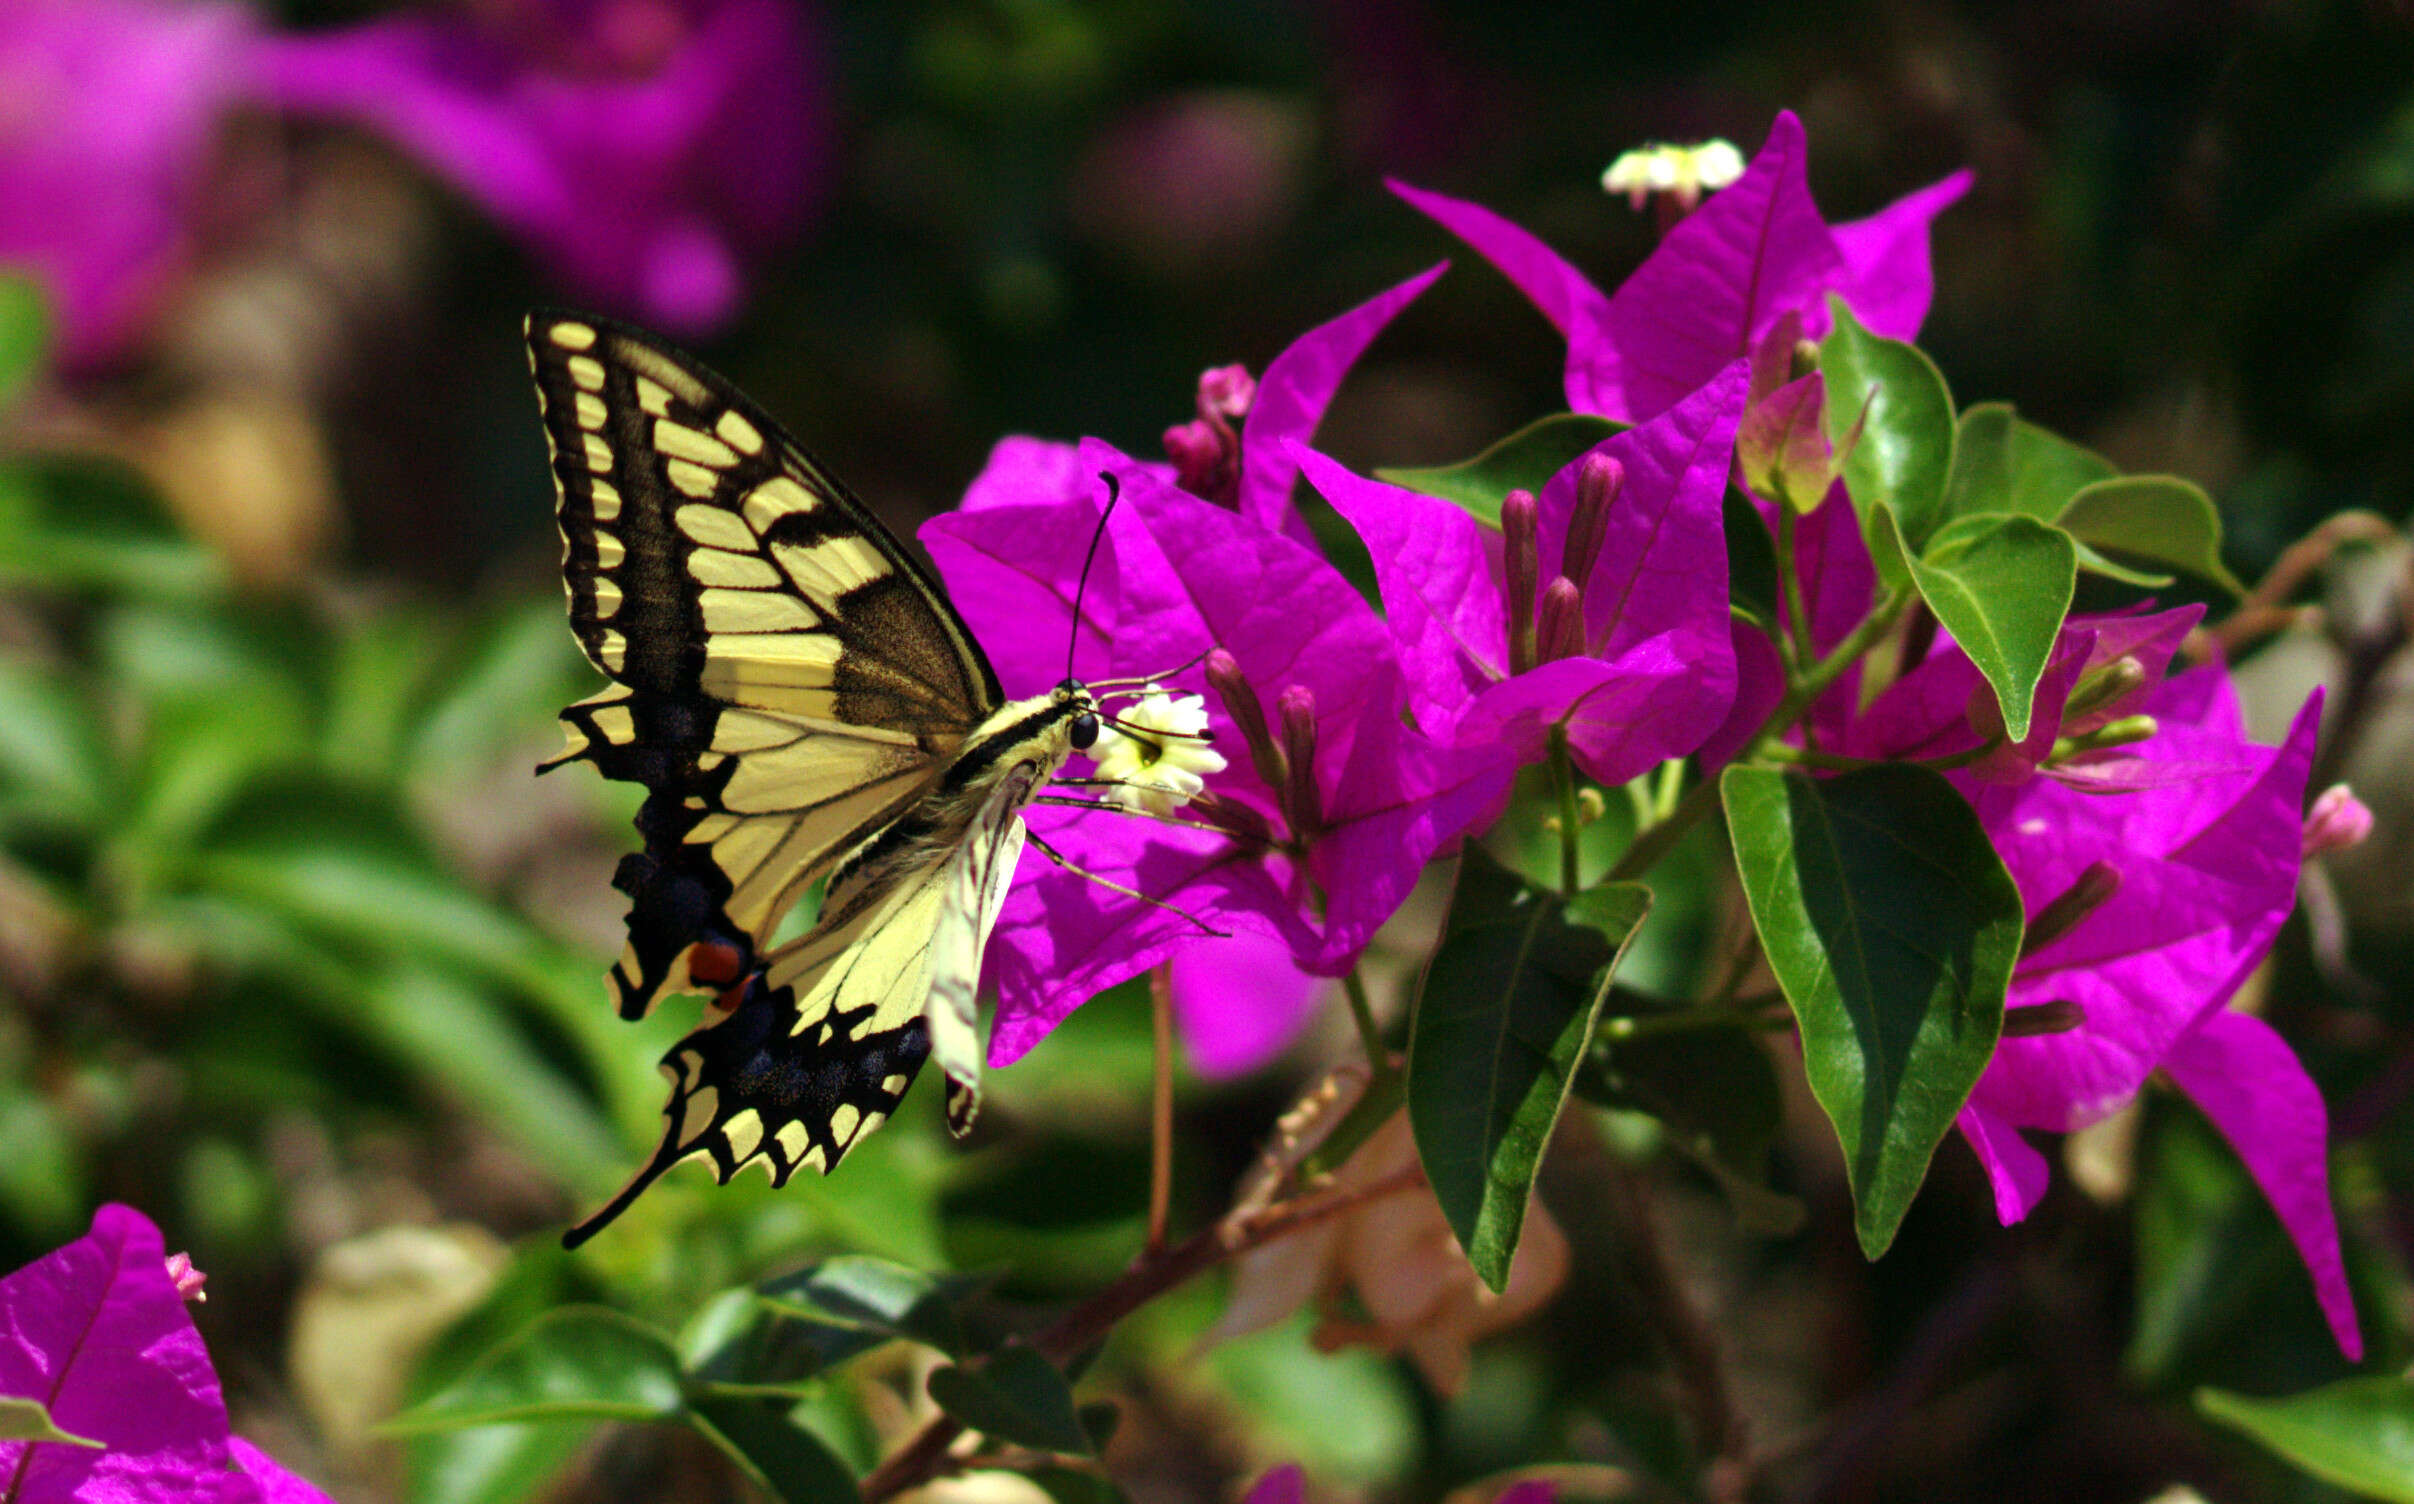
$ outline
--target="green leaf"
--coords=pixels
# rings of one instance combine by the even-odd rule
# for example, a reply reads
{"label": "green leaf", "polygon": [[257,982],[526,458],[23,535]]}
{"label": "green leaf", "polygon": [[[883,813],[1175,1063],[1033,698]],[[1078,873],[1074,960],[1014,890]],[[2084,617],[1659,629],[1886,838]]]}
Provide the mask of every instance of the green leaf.
{"label": "green leaf", "polygon": [[126,466],[84,458],[44,457],[0,463],[0,580],[24,581],[54,588],[119,590],[141,598],[193,602],[222,595],[228,579],[225,566],[214,554],[180,535],[143,480]]}
{"label": "green leaf", "polygon": [[2035,689],[2069,608],[2075,586],[2076,560],[2072,540],[2057,528],[2023,515],[1980,514],[1957,519],[1936,533],[1924,554],[1909,563],[1922,597],[1994,689],[2009,739],[2016,742],[2027,738]]}
{"label": "green leaf", "polygon": [[2104,457],[2017,417],[2009,404],[1980,402],[1961,413],[1945,510],[1947,518],[1986,512],[2010,512],[2049,522],[2058,517],[2072,496],[2084,486],[2117,476],[2117,469]]}
{"label": "green leaf", "polygon": [[730,1457],[753,1481],[787,1504],[841,1504],[861,1498],[852,1470],[813,1433],[791,1420],[784,1402],[732,1397],[699,1399],[689,1412],[689,1423]]}
{"label": "green leaf", "polygon": [[1427,967],[1413,1006],[1408,1047],[1408,1109],[1420,1160],[1445,1215],[1478,1275],[1495,1291],[1505,1289],[1536,1172],[1623,951],[1648,915],[1651,893],[1637,883],[1595,887],[1570,900],[1524,883],[1476,847],[1464,854],[1445,934]]}
{"label": "green leaf", "polygon": [[545,1314],[478,1362],[450,1386],[384,1424],[389,1433],[447,1430],[505,1422],[556,1419],[670,1420],[683,1410],[682,1382],[676,1352],[665,1333],[618,1312],[594,1306],[566,1306]]}
{"label": "green leaf", "polygon": [[1902,765],[1887,765],[1823,780],[1736,766],[1722,774],[1722,794],[1747,902],[1770,964],[1798,1021],[1809,1084],[1839,1136],[1856,1207],[1856,1232],[1866,1255],[1875,1259],[1889,1246],[1939,1144],[1991,1056],[2000,1031],[2004,998],[2024,929],[2021,897],[1970,808],[1939,773]]}
{"label": "green leaf", "polygon": [[2212,582],[2235,595],[2244,595],[2244,587],[2221,561],[2222,528],[2217,507],[2201,488],[2176,476],[2140,474],[2097,481],[2074,494],[2055,520],[2079,541],[2105,553],[2162,565]]}
{"label": "green leaf", "polygon": [[53,318],[47,297],[40,285],[21,274],[0,274],[0,408],[14,401],[37,371],[51,343]]}
{"label": "green leaf", "polygon": [[1570,412],[1548,415],[1498,441],[1471,459],[1438,468],[1379,468],[1374,474],[1388,483],[1453,502],[1489,525],[1498,526],[1502,501],[1513,488],[1539,492],[1552,475],[1598,444],[1629,426],[1597,415]]}
{"label": "green leaf", "polygon": [[958,1358],[967,1354],[966,1338],[955,1308],[962,1299],[987,1287],[987,1278],[961,1275],[934,1276],[884,1259],[853,1255],[836,1257],[756,1286],[760,1297],[773,1308],[806,1319],[865,1334],[872,1343],[898,1338],[919,1342]]}
{"label": "green leaf", "polygon": [[457,1431],[426,1433],[409,1438],[407,1471],[411,1504],[516,1504],[547,1496],[544,1487],[584,1447],[590,1428],[578,1423],[479,1426]]}
{"label": "green leaf", "polygon": [[2077,565],[2080,572],[2106,578],[2144,589],[2156,590],[2166,588],[2175,582],[2176,576],[2165,573],[2158,573],[2120,564],[2086,544],[2073,539]]}
{"label": "green leaf", "polygon": [[1745,610],[1759,623],[1767,624],[1779,621],[1779,593],[1776,554],[1771,531],[1751,497],[1730,484],[1722,500],[1722,522],[1728,555],[1730,597],[1732,604]]}
{"label": "green leaf", "polygon": [[975,1369],[953,1364],[931,1372],[926,1386],[932,1400],[967,1428],[997,1439],[1052,1453],[1082,1456],[1091,1455],[1091,1440],[1080,1419],[1068,1380],[1036,1350],[1019,1345],[1001,1348]]}
{"label": "green leaf", "polygon": [[43,1403],[30,1398],[0,1397],[0,1442],[44,1442],[96,1449],[104,1446],[102,1442],[64,1431],[55,1424]]}
{"label": "green leaf", "polygon": [[1826,380],[1825,421],[1829,440],[1842,458],[1842,472],[1856,510],[1866,520],[1875,506],[1890,506],[1906,542],[1916,549],[1945,518],[1946,487],[1954,464],[1955,424],[1949,389],[1931,359],[1913,345],[1876,336],[1860,324],[1840,297],[1830,296],[1835,326],[1821,346],[1820,367]]}
{"label": "green leaf", "polygon": [[2258,1399],[2210,1387],[2196,1391],[2196,1407],[2207,1417],[2244,1434],[2316,1478],[2370,1498],[2414,1504],[2414,1383],[2393,1374],[2350,1379],[2279,1399]]}

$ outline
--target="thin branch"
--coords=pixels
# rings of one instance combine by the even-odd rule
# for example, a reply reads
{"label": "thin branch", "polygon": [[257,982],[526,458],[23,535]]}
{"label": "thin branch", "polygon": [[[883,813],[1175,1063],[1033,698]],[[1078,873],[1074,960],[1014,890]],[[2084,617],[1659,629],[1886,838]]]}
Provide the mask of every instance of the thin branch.
{"label": "thin branch", "polygon": [[1151,1173],[1145,1251],[1152,1255],[1162,1250],[1167,1239],[1173,1154],[1173,1016],[1169,963],[1162,963],[1151,970],[1150,979],[1154,1048],[1154,1071],[1151,1120],[1152,1134]]}
{"label": "thin branch", "polygon": [[[1154,1253],[1144,1252],[1126,1273],[1062,1315],[1032,1340],[1032,1348],[1059,1365],[1103,1339],[1120,1321],[1150,1301],[1205,1272],[1254,1249],[1354,1209],[1424,1183],[1421,1168],[1413,1164],[1366,1186],[1297,1196],[1252,1214],[1229,1216],[1179,1244]],[[942,1416],[927,1425],[863,1481],[864,1504],[875,1504],[961,1465],[949,1452],[965,1428],[951,1417]]]}

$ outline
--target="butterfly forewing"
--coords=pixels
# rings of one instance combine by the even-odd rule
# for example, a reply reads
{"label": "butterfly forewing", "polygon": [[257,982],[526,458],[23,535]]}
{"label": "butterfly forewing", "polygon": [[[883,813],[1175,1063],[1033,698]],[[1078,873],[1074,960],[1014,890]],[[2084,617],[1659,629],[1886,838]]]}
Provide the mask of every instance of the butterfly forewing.
{"label": "butterfly forewing", "polygon": [[556,476],[571,622],[582,648],[614,685],[565,711],[572,758],[650,790],[637,822],[646,848],[626,860],[616,882],[631,895],[629,947],[611,977],[622,1014],[639,1017],[663,991],[692,989],[687,952],[698,939],[730,944],[749,967],[772,925],[838,858],[895,819],[926,792],[949,757],[1002,699],[993,671],[935,583],[852,496],[726,381],[631,329],[586,315],[535,314],[527,335]]}

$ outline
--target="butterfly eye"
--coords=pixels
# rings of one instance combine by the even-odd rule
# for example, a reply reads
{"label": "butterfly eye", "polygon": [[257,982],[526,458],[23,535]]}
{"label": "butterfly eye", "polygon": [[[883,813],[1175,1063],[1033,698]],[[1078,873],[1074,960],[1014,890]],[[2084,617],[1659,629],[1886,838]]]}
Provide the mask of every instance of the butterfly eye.
{"label": "butterfly eye", "polygon": [[1100,721],[1095,713],[1085,711],[1075,717],[1069,730],[1069,740],[1074,750],[1087,751],[1095,744],[1100,733]]}

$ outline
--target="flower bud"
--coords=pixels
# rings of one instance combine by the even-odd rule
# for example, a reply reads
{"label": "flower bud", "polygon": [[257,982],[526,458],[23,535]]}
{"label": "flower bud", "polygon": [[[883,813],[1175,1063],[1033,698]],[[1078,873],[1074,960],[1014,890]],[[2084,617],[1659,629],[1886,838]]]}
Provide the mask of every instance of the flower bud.
{"label": "flower bud", "polygon": [[1210,652],[1204,664],[1204,676],[1244,738],[1256,776],[1268,789],[1279,794],[1286,787],[1287,771],[1282,751],[1273,743],[1258,695],[1235,658],[1226,650],[1218,647]]}
{"label": "flower bud", "polygon": [[1285,685],[1278,698],[1283,753],[1287,764],[1287,778],[1280,787],[1284,813],[1295,837],[1313,837],[1323,826],[1320,795],[1315,776],[1316,730],[1314,693],[1306,684]]}
{"label": "flower bud", "polygon": [[165,1269],[179,1297],[189,1303],[206,1302],[205,1284],[206,1276],[194,1266],[188,1253],[180,1252],[165,1256]]}
{"label": "flower bud", "polygon": [[1536,656],[1538,664],[1581,655],[1585,649],[1581,593],[1571,580],[1561,575],[1544,592],[1540,609]]}
{"label": "flower bud", "polygon": [[1538,506],[1530,490],[1511,490],[1504,500],[1501,513],[1510,644],[1510,669],[1512,674],[1526,672],[1535,664],[1534,614],[1539,577]]}
{"label": "flower bud", "polygon": [[2085,868],[2064,892],[2049,902],[2028,925],[2021,949],[2022,957],[2030,955],[2063,936],[2118,892],[2121,882],[2119,872],[2106,862],[2098,861]]}
{"label": "flower bud", "polygon": [[1228,423],[1236,424],[1245,418],[1253,406],[1256,384],[1245,365],[1235,364],[1207,369],[1198,379],[1197,406],[1202,418],[1220,417]]}
{"label": "flower bud", "polygon": [[2344,782],[2332,786],[2317,797],[2304,820],[2302,853],[2309,857],[2322,852],[2351,848],[2369,837],[2375,824],[2372,812]]}
{"label": "flower bud", "polygon": [[2144,664],[2133,655],[2126,655],[2084,672],[2069,695],[2063,714],[2066,727],[2093,712],[2101,710],[2145,687],[2149,676]]}
{"label": "flower bud", "polygon": [[1820,349],[1816,342],[1805,338],[1796,340],[1791,347],[1790,379],[1799,380],[1816,372],[1819,368]]}
{"label": "flower bud", "polygon": [[1577,475],[1576,498],[1563,543],[1561,573],[1581,590],[1586,586],[1606,532],[1606,513],[1622,491],[1626,473],[1620,461],[1596,452],[1584,458]]}

